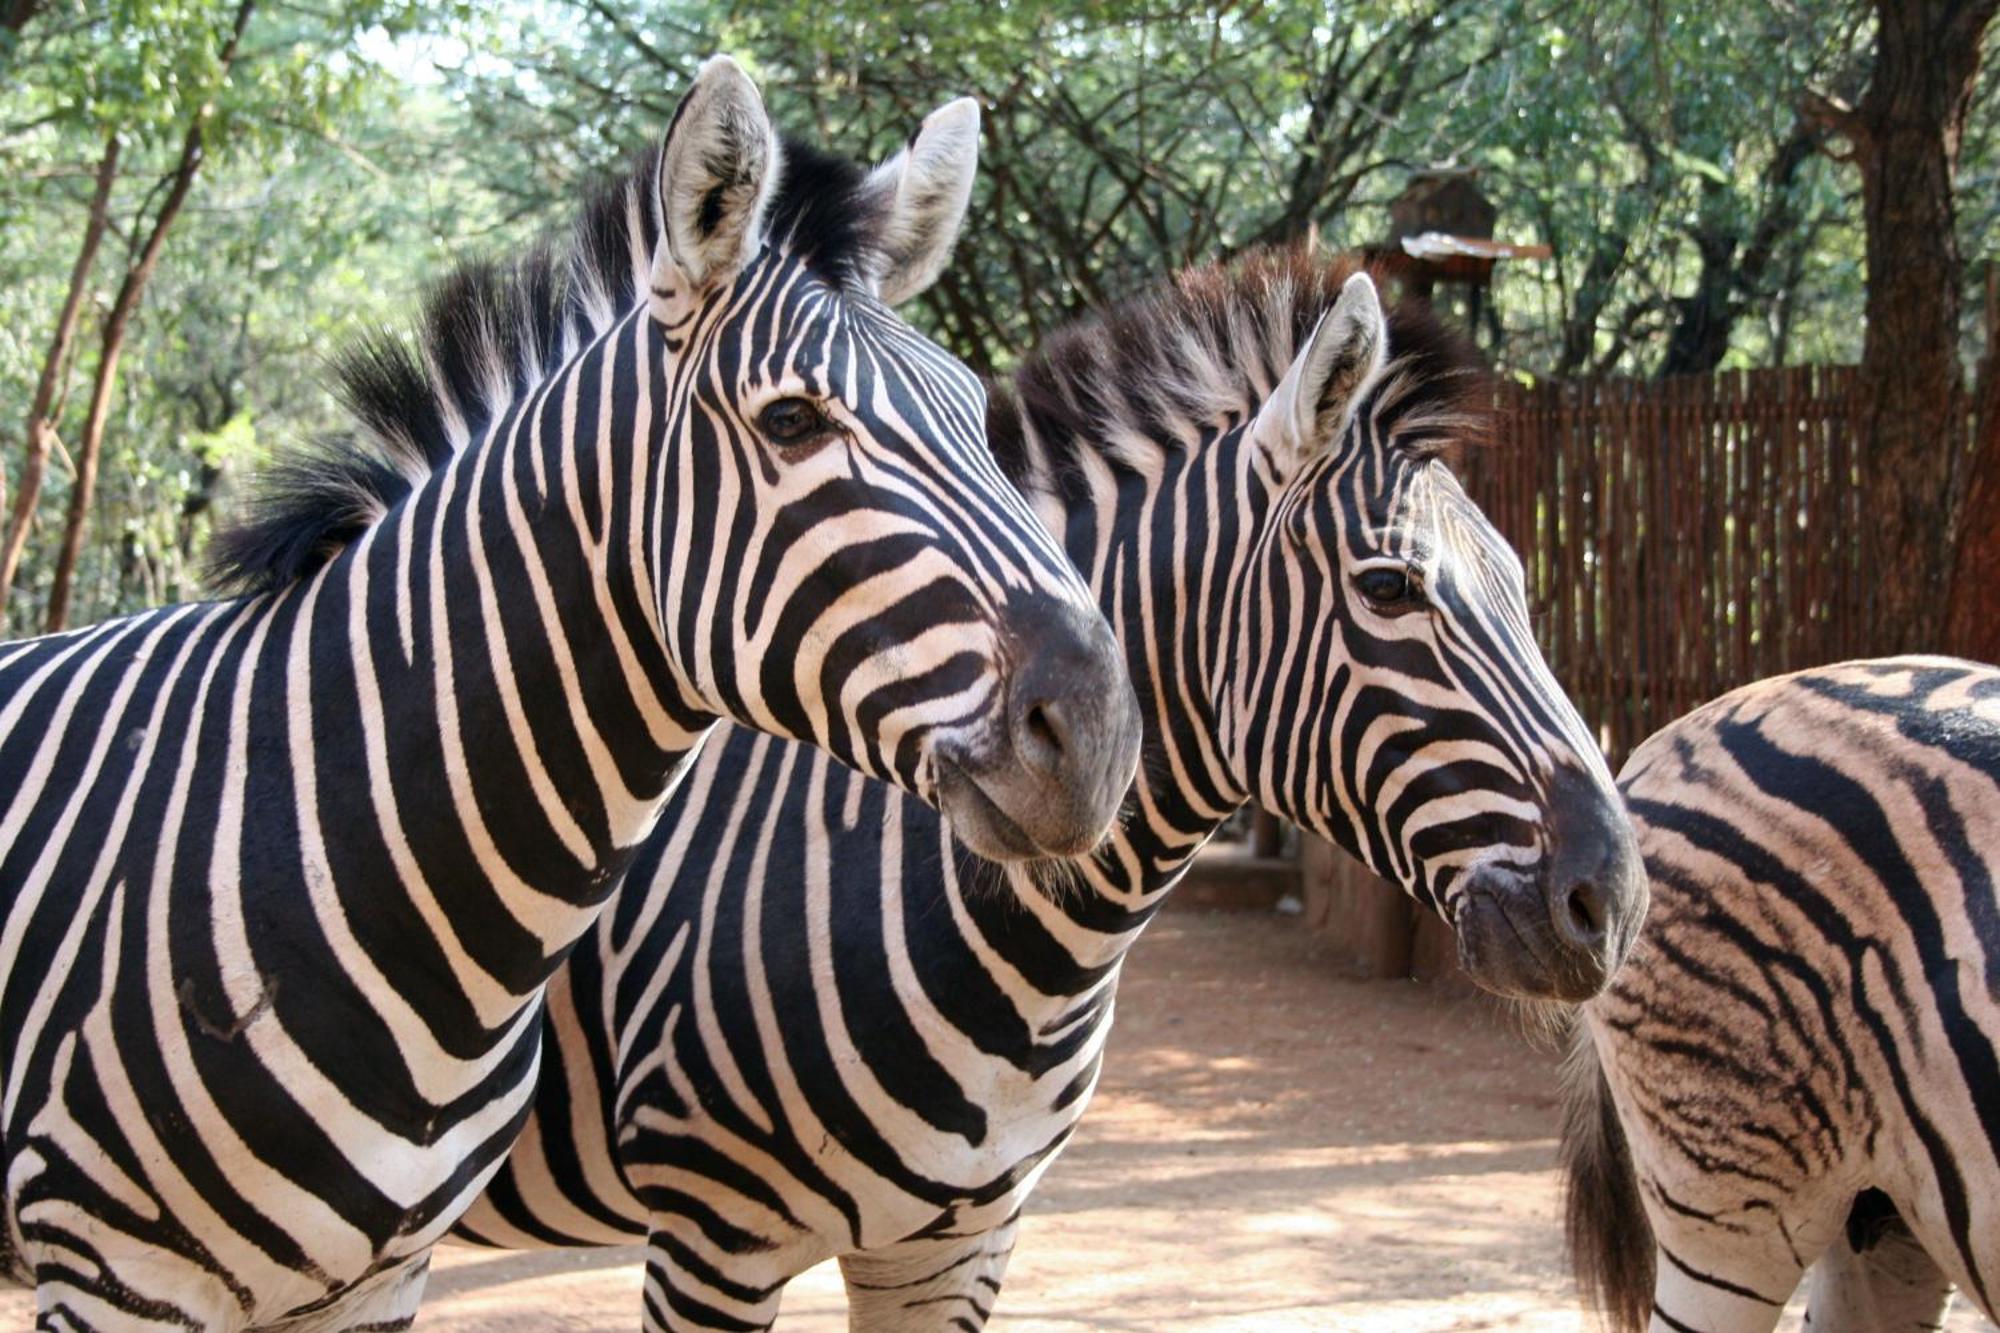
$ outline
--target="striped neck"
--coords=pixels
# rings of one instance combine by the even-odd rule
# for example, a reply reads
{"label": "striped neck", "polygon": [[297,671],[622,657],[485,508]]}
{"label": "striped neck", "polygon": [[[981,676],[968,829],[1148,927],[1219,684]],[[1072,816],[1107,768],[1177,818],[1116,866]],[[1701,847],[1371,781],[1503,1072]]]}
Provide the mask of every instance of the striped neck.
{"label": "striped neck", "polygon": [[1249,401],[1238,419],[1203,429],[1192,446],[1163,447],[1127,435],[1114,454],[1089,440],[1049,438],[1005,391],[996,394],[994,414],[1011,413],[1013,420],[992,422],[996,440],[1019,443],[1017,481],[1088,582],[1119,638],[1141,707],[1145,736],[1141,767],[1124,816],[1090,860],[1008,868],[1016,897],[1033,894],[1068,920],[1049,921],[1083,971],[1078,988],[1115,965],[1197,852],[1248,796],[1226,755],[1220,721],[1225,680],[1229,601],[1241,593],[1256,534],[1272,499],[1269,483],[1257,470],[1242,428],[1256,404]]}
{"label": "striped neck", "polygon": [[493,423],[319,575],[281,599],[317,628],[301,667],[318,729],[343,728],[348,705],[364,780],[320,787],[326,828],[381,826],[399,875],[423,913],[480,1028],[497,1039],[591,921],[654,821],[675,777],[713,719],[698,708],[665,653],[652,589],[665,577],[637,536],[653,524],[652,507],[675,505],[656,456],[660,432],[619,429],[620,404],[599,421],[578,421],[577,403],[613,374],[633,385],[654,383],[661,341],[642,311],[618,323],[536,386],[493,414]]}

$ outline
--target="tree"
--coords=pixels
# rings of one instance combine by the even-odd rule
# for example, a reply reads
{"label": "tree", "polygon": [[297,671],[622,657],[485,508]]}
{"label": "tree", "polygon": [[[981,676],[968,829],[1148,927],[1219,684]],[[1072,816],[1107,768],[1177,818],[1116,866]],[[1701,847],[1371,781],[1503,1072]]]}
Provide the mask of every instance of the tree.
{"label": "tree", "polygon": [[1318,228],[1333,245],[1360,243],[1378,232],[1379,209],[1349,207],[1375,183],[1389,181],[1432,136],[1417,107],[1450,92],[1476,62],[1500,59],[1509,39],[1467,0],[1359,0],[1332,14],[1320,3],[1162,7],[1125,0],[995,6],[985,0],[932,0],[919,4],[852,0],[761,8],[753,18],[727,2],[566,0],[542,12],[539,25],[494,36],[464,68],[457,88],[478,128],[469,147],[482,176],[528,220],[558,217],[580,178],[606,168],[661,129],[681,81],[706,52],[725,47],[751,60],[779,119],[851,152],[891,153],[921,115],[948,98],[972,92],[986,109],[982,170],[958,259],[920,303],[918,317],[977,368],[994,369],[1093,304],[1121,297],[1173,269]]}
{"label": "tree", "polygon": [[114,133],[106,137],[69,282],[29,408],[25,430],[25,456],[15,500],[0,548],[0,625],[32,524],[49,456],[55,444],[60,395],[67,375],[74,338],[85,292],[108,219],[110,193],[118,174],[121,139]]}
{"label": "tree", "polygon": [[[1702,0],[1668,6],[1637,0],[1560,5],[1505,0],[1480,14],[1508,37],[1501,55],[1481,64],[1438,122],[1451,151],[1483,166],[1482,185],[1500,209],[1504,234],[1549,243],[1552,261],[1503,267],[1497,296],[1507,308],[1532,312],[1499,349],[1503,362],[1556,377],[1701,373],[1778,357],[1772,318],[1810,277],[1834,306],[1859,294],[1859,283],[1829,292],[1823,284],[1844,274],[1808,271],[1807,256],[1842,244],[1847,170],[1812,151],[1824,131],[1799,117],[1793,104],[1803,81],[1842,87],[1856,80],[1858,27],[1846,4],[1825,0],[1775,7]],[[1829,320],[1836,342],[1847,333]]]}
{"label": "tree", "polygon": [[[42,621],[52,630],[67,623],[107,449],[148,447],[130,438],[110,442],[121,403],[118,374],[153,281],[202,181],[218,166],[281,153],[292,144],[328,142],[338,121],[354,112],[365,89],[382,89],[378,70],[355,44],[363,32],[394,32],[438,8],[400,0],[347,0],[323,9],[260,10],[256,0],[143,0],[119,6],[58,7],[27,22],[8,51],[16,77],[0,95],[0,217],[39,218],[62,206],[79,211],[69,237],[58,223],[47,230],[73,251],[63,266],[69,276],[28,402],[19,476],[0,541],[0,622],[23,609],[17,591],[32,554],[34,590],[48,589]],[[59,457],[69,475],[59,541],[51,551],[34,546],[51,458]],[[94,358],[84,358],[90,383],[72,432],[64,429],[80,336],[95,316]],[[9,295],[48,291],[31,233]],[[81,145],[92,144],[94,188],[84,203],[71,187]],[[108,291],[99,287],[96,272],[109,261]]]}
{"label": "tree", "polygon": [[1549,241],[1555,260],[1503,268],[1496,299],[1523,314],[1494,351],[1503,364],[1554,375],[1686,373],[1794,356],[1844,360],[1859,355],[1860,230],[1848,220],[1855,170],[1815,151],[1828,131],[1796,108],[1802,84],[1858,92],[1872,29],[1847,0],[1806,0],[1773,9],[1707,0],[1665,7],[1648,0],[1362,0],[1330,11],[1321,4],[1143,6],[1127,0],[993,6],[981,0],[846,0],[745,11],[721,0],[554,0],[531,24],[492,34],[462,71],[457,90],[478,128],[469,147],[475,169],[525,222],[560,215],[580,176],[606,168],[656,131],[691,64],[719,45],[751,58],[780,117],[827,140],[890,152],[913,118],[947,97],[974,91],[987,107],[982,176],[960,258],[926,297],[918,317],[975,366],[994,368],[1088,306],[1126,293],[1175,267],[1314,232],[1336,250],[1380,239],[1385,206],[1412,167],[1477,164],[1509,238]]}
{"label": "tree", "polygon": [[[144,238],[125,271],[116,296],[103,322],[95,373],[62,540],[48,602],[45,630],[54,633],[67,627],[75,568],[93,498],[110,399],[131,319],[156,268],[168,234],[180,214],[204,158],[206,133],[215,108],[206,98],[195,107],[177,159],[167,179],[165,195],[146,227]],[[214,77],[218,85],[226,84],[240,48],[243,34],[255,9],[256,0],[240,0],[215,64]]]}
{"label": "tree", "polygon": [[1784,252],[1808,245],[1811,236],[1800,198],[1799,180],[1819,149],[1822,133],[1810,119],[1800,116],[1776,149],[1760,177],[1761,195],[1746,235],[1733,209],[1712,207],[1727,183],[1708,176],[1702,184],[1703,205],[1687,233],[1701,260],[1692,292],[1671,298],[1672,321],[1658,372],[1660,376],[1711,374],[1721,366],[1732,345],[1735,323],[1746,314],[1769,304],[1789,267]]}
{"label": "tree", "polygon": [[1957,521],[1959,537],[1953,561],[1944,648],[1954,654],[1986,662],[2000,662],[2000,261],[1989,261],[1986,267],[1985,316],[1985,350],[1976,381],[1975,410],[1978,428],[1962,510]]}
{"label": "tree", "polygon": [[1954,539],[1953,489],[1960,461],[1964,399],[1959,350],[1961,285],[1964,280],[1956,233],[1956,186],[1959,152],[1975,87],[1984,36],[2000,0],[1877,0],[1875,54],[1867,90],[1852,108],[1822,93],[1810,100],[1815,115],[1847,140],[1861,175],[1868,272],[1861,376],[1868,401],[1860,464],[1870,515],[1866,569],[1881,652],[1936,649],[1943,634]]}

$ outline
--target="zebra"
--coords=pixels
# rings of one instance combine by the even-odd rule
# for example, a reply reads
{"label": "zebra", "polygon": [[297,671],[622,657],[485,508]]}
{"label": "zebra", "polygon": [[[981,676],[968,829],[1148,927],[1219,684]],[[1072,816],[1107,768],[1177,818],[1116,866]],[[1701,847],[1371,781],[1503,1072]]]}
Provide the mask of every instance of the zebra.
{"label": "zebra", "polygon": [[1644,912],[1644,882],[1607,765],[1533,645],[1519,562],[1454,481],[1445,454],[1488,429],[1493,389],[1469,353],[1416,308],[1385,315],[1369,274],[1286,249],[1203,270],[1058,334],[992,392],[987,433],[1004,466],[1098,591],[1144,704],[1145,757],[1128,814],[1095,857],[997,867],[972,857],[925,808],[788,744],[731,731],[704,754],[609,910],[551,987],[537,1106],[505,1167],[461,1222],[461,1240],[512,1247],[647,1242],[646,1328],[740,1330],[770,1325],[786,1281],[822,1258],[841,1257],[856,1330],[976,1329],[992,1311],[1023,1204],[1091,1099],[1124,956],[1196,851],[1230,813],[1252,799],[1339,843],[1455,923],[1465,963],[1494,990],[1574,999],[1595,991],[1618,964]]}
{"label": "zebra", "polygon": [[808,742],[939,807],[967,844],[990,856],[1073,854],[1092,845],[1117,812],[1139,757],[1138,711],[1116,645],[1083,584],[984,448],[982,385],[889,310],[936,278],[962,220],[976,158],[977,105],[952,102],[872,172],[777,136],[746,73],[721,56],[700,68],[658,147],[584,209],[570,241],[510,265],[459,268],[427,300],[415,340],[375,337],[346,358],[341,378],[359,434],[285,468],[264,509],[216,548],[240,594],[0,648],[0,1154],[5,1161],[6,1271],[36,1288],[40,1329],[398,1329],[413,1317],[429,1249],[496,1168],[523,1121],[537,1078],[543,985],[606,902],[706,733],[722,718]]}
{"label": "zebra", "polygon": [[1634,752],[1620,775],[1652,885],[1653,917],[1618,980],[1579,1012],[1563,1134],[1568,1241],[1581,1287],[1617,1330],[1769,1331],[1809,1270],[1809,1327],[1820,1332],[1940,1329],[1955,1285],[1990,1318],[2000,1316],[2000,768],[2000,669],[1941,657],[1901,657],[1816,668],[1743,686],[1666,727]]}

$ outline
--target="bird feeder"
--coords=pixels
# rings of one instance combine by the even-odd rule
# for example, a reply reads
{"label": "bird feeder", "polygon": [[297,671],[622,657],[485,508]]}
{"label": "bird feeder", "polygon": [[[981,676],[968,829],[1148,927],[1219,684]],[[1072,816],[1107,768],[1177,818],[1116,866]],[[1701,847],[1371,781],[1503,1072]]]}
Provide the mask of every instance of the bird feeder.
{"label": "bird feeder", "polygon": [[1489,308],[1485,298],[1497,262],[1510,259],[1550,257],[1548,245],[1507,243],[1493,239],[1498,209],[1479,189],[1477,167],[1432,168],[1414,173],[1403,191],[1389,205],[1391,228],[1386,241],[1363,248],[1370,264],[1398,280],[1408,296],[1430,303],[1439,283],[1460,286],[1466,293],[1468,326],[1476,329]]}

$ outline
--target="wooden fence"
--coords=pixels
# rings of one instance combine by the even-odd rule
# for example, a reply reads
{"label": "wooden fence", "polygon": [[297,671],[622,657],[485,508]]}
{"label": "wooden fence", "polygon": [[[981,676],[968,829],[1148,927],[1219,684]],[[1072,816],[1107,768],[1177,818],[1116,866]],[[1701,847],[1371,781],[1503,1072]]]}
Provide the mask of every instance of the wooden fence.
{"label": "wooden fence", "polygon": [[[1879,651],[1868,630],[1861,535],[1868,519],[1856,463],[1863,418],[1857,371],[1851,367],[1799,367],[1660,381],[1619,380],[1502,388],[1502,439],[1462,460],[1466,488],[1523,557],[1536,633],[1559,678],[1601,736],[1614,770],[1637,742],[1682,713],[1739,684],[1763,676]],[[1303,839],[1301,886],[1307,922],[1372,976],[1456,976],[1450,929],[1325,843]],[[1974,423],[1968,406],[1959,445],[1970,447]]]}
{"label": "wooden fence", "polygon": [[1753,678],[1870,653],[1859,535],[1867,518],[1855,465],[1862,406],[1854,367],[1820,366],[1733,372],[1665,381],[1613,380],[1502,388],[1502,441],[1463,460],[1467,489],[1523,557],[1537,634],[1559,678],[1599,732],[1614,768],[1640,739],[1700,703]]}

